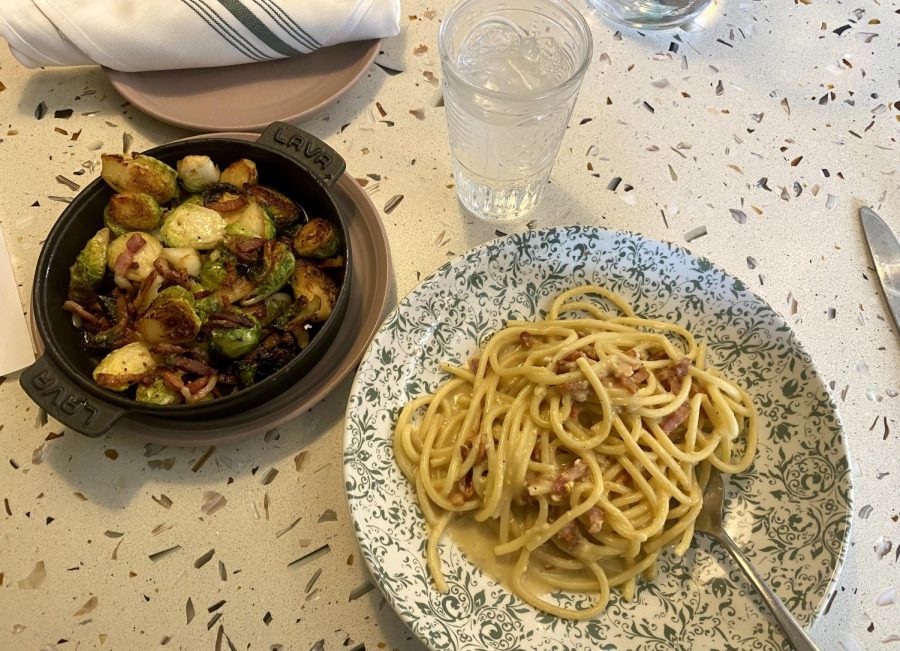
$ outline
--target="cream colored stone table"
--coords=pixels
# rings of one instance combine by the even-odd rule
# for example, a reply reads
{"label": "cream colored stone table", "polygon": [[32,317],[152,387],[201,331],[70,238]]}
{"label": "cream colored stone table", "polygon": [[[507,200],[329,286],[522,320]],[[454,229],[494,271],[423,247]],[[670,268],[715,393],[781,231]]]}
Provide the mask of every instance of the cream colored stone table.
{"label": "cream colored stone table", "polygon": [[[900,64],[898,4],[882,1],[773,3],[726,0],[702,28],[653,35],[617,30],[589,12],[595,38],[594,58],[542,205],[527,223],[504,225],[503,232],[578,222],[628,230],[680,244],[736,275],[785,317],[831,386],[842,415],[851,454],[855,501],[847,559],[825,613],[811,630],[823,649],[899,649],[900,527],[900,338],[889,323],[857,221],[858,207],[871,204],[900,233]],[[341,445],[349,378],[311,411],[263,436],[215,449],[164,448],[115,434],[94,441],[42,420],[12,374],[0,388],[0,649],[300,649],[421,649],[372,584],[358,551],[343,494]],[[435,37],[447,3],[405,2],[402,35],[388,42],[361,82],[334,105],[300,124],[338,148],[379,209],[391,241],[398,297],[451,257],[495,237],[495,228],[463,214],[452,193]],[[145,148],[189,134],[143,115],[119,96],[98,68],[25,70],[3,48],[0,52],[0,215],[24,306],[28,303],[36,257],[50,226],[75,192],[61,177],[82,186],[96,175],[100,152]],[[294,565],[293,561],[325,545],[329,553]],[[757,648],[783,648],[761,640]]]}

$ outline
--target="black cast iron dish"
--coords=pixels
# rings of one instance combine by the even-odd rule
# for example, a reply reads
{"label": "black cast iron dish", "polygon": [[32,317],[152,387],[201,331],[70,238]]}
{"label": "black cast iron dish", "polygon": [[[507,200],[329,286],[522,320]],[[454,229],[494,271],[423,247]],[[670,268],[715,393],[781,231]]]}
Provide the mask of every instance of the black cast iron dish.
{"label": "black cast iron dish", "polygon": [[88,436],[99,436],[106,432],[124,415],[142,413],[173,420],[173,427],[177,427],[177,420],[220,418],[263,403],[289,388],[320,360],[333,340],[345,315],[349,300],[352,258],[347,225],[330,187],[344,172],[345,162],[334,150],[311,135],[288,124],[276,122],[269,126],[256,142],[213,138],[174,142],[143,152],[174,166],[178,159],[191,154],[206,154],[222,167],[243,157],[254,160],[265,183],[292,198],[305,209],[308,215],[325,217],[338,225],[342,232],[346,259],[344,278],[334,309],[308,347],[277,372],[252,386],[216,400],[188,405],[157,406],[140,403],[94,384],[91,375],[94,364],[83,348],[79,330],[73,326],[69,313],[61,309],[68,292],[69,269],[84,244],[103,224],[103,210],[113,192],[102,179],[95,180],[74,198],[50,231],[37,262],[32,299],[34,322],[45,349],[43,356],[21,374],[21,384],[26,393],[41,407],[65,425]]}

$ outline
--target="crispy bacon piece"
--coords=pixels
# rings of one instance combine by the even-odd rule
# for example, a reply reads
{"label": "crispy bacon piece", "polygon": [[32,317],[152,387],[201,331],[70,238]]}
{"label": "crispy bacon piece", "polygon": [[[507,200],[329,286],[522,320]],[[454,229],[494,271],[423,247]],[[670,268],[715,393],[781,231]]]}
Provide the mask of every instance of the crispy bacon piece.
{"label": "crispy bacon piece", "polygon": [[163,380],[169,388],[179,393],[182,393],[182,389],[184,389],[185,385],[179,376],[174,371],[164,370],[160,374]]}
{"label": "crispy bacon piece", "polygon": [[209,314],[206,325],[211,328],[226,327],[224,328],[245,327],[253,327],[253,321],[244,314],[234,311],[217,311]]}
{"label": "crispy bacon piece", "polygon": [[674,372],[675,376],[680,378],[684,377],[688,375],[691,363],[691,359],[687,357],[684,357],[678,361],[674,368]]}
{"label": "crispy bacon piece", "polygon": [[566,382],[560,385],[559,387],[562,392],[570,395],[575,402],[582,402],[587,401],[590,396],[591,386],[587,380],[575,380],[577,381]]}
{"label": "crispy bacon piece", "polygon": [[210,376],[204,376],[196,379],[186,384],[185,387],[191,394],[196,394],[200,390],[206,386],[210,379]]}
{"label": "crispy bacon piece", "polygon": [[563,358],[557,361],[555,365],[554,372],[558,374],[564,374],[578,369],[578,366],[575,360],[589,356],[579,349],[570,353]]}
{"label": "crispy bacon piece", "polygon": [[103,326],[104,325],[103,321],[78,303],[71,300],[66,300],[63,304],[63,309],[78,315],[82,320],[84,322],[99,326]]}
{"label": "crispy bacon piece", "polygon": [[682,386],[684,377],[688,376],[691,363],[691,359],[687,357],[683,357],[673,366],[664,368],[657,372],[657,376],[660,382],[672,393],[678,393]]}
{"label": "crispy bacon piece", "polygon": [[465,500],[471,499],[475,494],[475,490],[472,481],[472,474],[471,469],[464,477],[457,482],[457,489]]}
{"label": "crispy bacon piece", "polygon": [[531,334],[524,330],[520,335],[520,341],[523,346],[528,349],[532,348],[534,342],[534,338]]}
{"label": "crispy bacon piece", "polygon": [[189,351],[189,349],[182,346],[165,342],[160,342],[151,347],[151,352],[162,355],[176,355],[185,353]]}
{"label": "crispy bacon piece", "polygon": [[627,377],[617,379],[616,384],[632,394],[636,393],[640,389],[640,384],[646,380],[649,376],[649,372],[645,368],[641,367],[631,375]]}
{"label": "crispy bacon piece", "polygon": [[126,250],[119,254],[114,263],[113,269],[116,274],[123,277],[134,264],[134,254],[131,250]]}
{"label": "crispy bacon piece", "polygon": [[232,245],[229,247],[239,260],[250,263],[258,261],[265,242],[262,238],[255,238],[244,237],[240,238],[236,238]]}
{"label": "crispy bacon piece", "polygon": [[553,482],[551,491],[554,496],[561,499],[569,494],[577,481],[581,479],[588,471],[587,465],[580,459],[576,459],[573,464],[561,471]]}
{"label": "crispy bacon piece", "polygon": [[133,233],[126,242],[126,247],[128,251],[134,254],[141,250],[145,246],[146,242],[142,236],[138,233]]}
{"label": "crispy bacon piece", "polygon": [[159,273],[167,282],[179,285],[190,290],[190,280],[185,272],[175,269],[165,257],[159,256],[153,263],[155,271]]}
{"label": "crispy bacon piece", "polygon": [[596,507],[592,507],[582,517],[587,520],[587,529],[588,533],[593,534],[599,533],[602,528],[604,519],[604,515],[602,510]]}
{"label": "crispy bacon piece", "polygon": [[574,522],[570,522],[563,526],[555,536],[563,546],[569,549],[574,549],[578,544],[581,538],[577,526]]}
{"label": "crispy bacon piece", "polygon": [[212,392],[216,385],[217,381],[217,376],[199,378],[189,383],[181,390],[181,393],[187,403],[198,402]]}
{"label": "crispy bacon piece", "polygon": [[174,368],[193,374],[203,376],[211,376],[216,374],[215,369],[200,361],[183,356],[176,356],[173,361]]}
{"label": "crispy bacon piece", "polygon": [[670,434],[673,431],[687,419],[690,413],[690,404],[686,401],[672,413],[664,417],[660,423],[660,427],[666,434]]}

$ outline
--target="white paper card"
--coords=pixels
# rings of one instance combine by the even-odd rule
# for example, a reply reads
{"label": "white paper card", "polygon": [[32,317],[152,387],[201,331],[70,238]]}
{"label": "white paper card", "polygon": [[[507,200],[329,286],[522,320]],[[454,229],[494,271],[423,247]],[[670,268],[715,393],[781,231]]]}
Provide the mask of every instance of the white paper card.
{"label": "white paper card", "polygon": [[0,228],[0,375],[5,375],[19,370],[35,362],[32,342],[23,312],[11,263],[2,230]]}

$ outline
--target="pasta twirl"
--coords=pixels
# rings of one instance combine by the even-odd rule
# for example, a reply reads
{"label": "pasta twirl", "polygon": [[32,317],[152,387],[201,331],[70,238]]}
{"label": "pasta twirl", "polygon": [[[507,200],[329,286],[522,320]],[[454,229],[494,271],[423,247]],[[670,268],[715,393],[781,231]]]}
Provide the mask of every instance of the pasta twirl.
{"label": "pasta twirl", "polygon": [[[411,400],[400,413],[394,435],[394,454],[405,476],[413,483],[428,526],[427,564],[439,590],[446,590],[437,545],[453,518],[469,518],[490,529],[494,554],[516,558],[510,586],[520,597],[537,608],[562,617],[588,620],[606,608],[611,587],[632,598],[638,577],[653,579],[659,554],[669,546],[680,556],[689,547],[710,470],[737,473],[751,465],[756,447],[757,415],[747,392],[705,364],[705,347],[677,324],[637,317],[623,298],[599,286],[583,286],[556,296],[545,319],[536,322],[510,321],[465,368],[442,364],[449,377],[434,393]],[[545,598],[525,576],[536,574],[547,589],[593,593],[592,605],[583,609],[563,608]],[[619,314],[604,312],[603,302],[614,305]]]}

